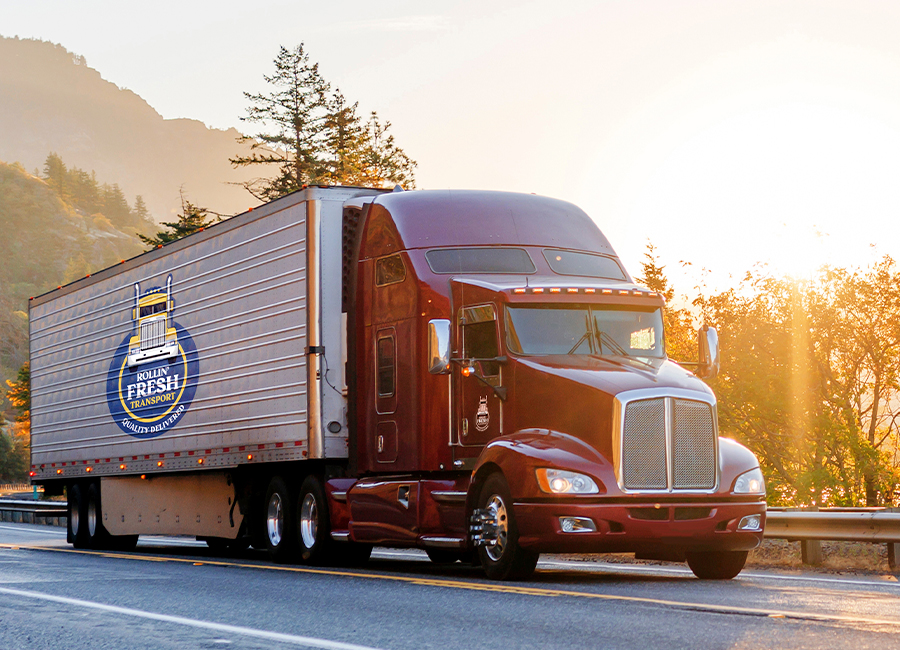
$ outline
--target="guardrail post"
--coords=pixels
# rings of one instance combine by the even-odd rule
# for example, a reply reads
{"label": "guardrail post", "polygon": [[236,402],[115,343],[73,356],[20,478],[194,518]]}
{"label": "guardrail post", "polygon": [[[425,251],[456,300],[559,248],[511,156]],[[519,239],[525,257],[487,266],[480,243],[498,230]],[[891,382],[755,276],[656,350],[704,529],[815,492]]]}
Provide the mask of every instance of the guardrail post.
{"label": "guardrail post", "polygon": [[821,541],[817,540],[803,540],[801,543],[801,558],[803,564],[812,565],[814,566],[822,564],[823,560]]}
{"label": "guardrail post", "polygon": [[891,570],[898,570],[898,560],[900,560],[900,543],[892,542],[887,544],[888,565]]}

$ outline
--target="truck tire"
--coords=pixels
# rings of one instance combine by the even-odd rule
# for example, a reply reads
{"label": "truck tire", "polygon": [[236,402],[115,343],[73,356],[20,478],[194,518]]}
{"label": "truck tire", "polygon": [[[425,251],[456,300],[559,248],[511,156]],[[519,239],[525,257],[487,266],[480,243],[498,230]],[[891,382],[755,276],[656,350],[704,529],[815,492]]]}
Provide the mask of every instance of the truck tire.
{"label": "truck tire", "polygon": [[330,517],[324,489],[320,480],[315,476],[310,475],[304,481],[301,487],[296,507],[297,517],[297,537],[300,550],[300,559],[303,563],[313,565],[322,565],[332,561],[335,544],[331,537]]}
{"label": "truck tire", "polygon": [[67,541],[73,545],[77,549],[84,549],[88,548],[88,540],[85,511],[86,509],[85,494],[81,485],[77,484],[68,486],[67,495],[68,522],[67,527]]}
{"label": "truck tire", "polygon": [[497,525],[497,544],[493,546],[478,546],[478,555],[482,566],[488,578],[496,580],[519,580],[527,578],[534,572],[539,554],[522,548],[518,545],[518,531],[512,507],[513,503],[507,482],[500,473],[490,475],[480,490],[477,507],[492,513]]}
{"label": "truck tire", "polygon": [[88,547],[97,550],[103,550],[109,547],[110,537],[102,523],[102,509],[100,495],[100,485],[96,482],[92,482],[87,489],[85,516],[86,531],[88,540]]}
{"label": "truck tire", "polygon": [[687,553],[686,557],[688,565],[697,578],[712,580],[729,580],[737,576],[744,567],[748,556],[748,551],[716,551],[714,552],[697,552]]}
{"label": "truck tire", "polygon": [[268,487],[264,503],[263,519],[265,534],[266,549],[271,559],[277,562],[283,563],[293,560],[296,553],[294,513],[292,493],[286,481],[280,476],[276,476],[271,479]]}

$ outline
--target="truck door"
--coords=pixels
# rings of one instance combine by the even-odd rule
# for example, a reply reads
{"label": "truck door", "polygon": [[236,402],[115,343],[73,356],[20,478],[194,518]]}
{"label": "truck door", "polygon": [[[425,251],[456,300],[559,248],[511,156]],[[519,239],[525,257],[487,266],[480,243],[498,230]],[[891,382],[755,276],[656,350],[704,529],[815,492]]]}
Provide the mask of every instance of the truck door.
{"label": "truck door", "polygon": [[462,306],[457,315],[457,338],[460,356],[464,361],[453,366],[456,441],[463,446],[482,446],[502,434],[502,418],[501,401],[494,392],[493,387],[502,385],[502,365],[494,359],[499,356],[499,333],[496,307],[492,304]]}

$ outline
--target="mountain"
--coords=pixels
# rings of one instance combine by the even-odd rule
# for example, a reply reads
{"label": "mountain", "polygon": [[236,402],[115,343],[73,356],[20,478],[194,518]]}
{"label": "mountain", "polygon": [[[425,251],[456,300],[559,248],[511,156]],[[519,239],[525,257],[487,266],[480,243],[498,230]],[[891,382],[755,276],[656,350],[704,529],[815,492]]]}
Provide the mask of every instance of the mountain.
{"label": "mountain", "polygon": [[128,211],[115,211],[115,205],[107,205],[108,216],[99,212],[90,213],[62,199],[50,183],[25,171],[21,165],[0,163],[0,299],[0,378],[9,378],[27,358],[27,303],[29,298],[141,253],[146,249],[134,234],[151,224],[136,224],[134,214]]}
{"label": "mountain", "polygon": [[254,176],[247,168],[234,170],[227,159],[247,152],[250,146],[237,144],[238,131],[211,129],[199,121],[187,119],[164,119],[138,95],[103,79],[98,71],[88,66],[85,59],[53,43],[35,40],[0,37],[0,160],[17,161],[27,170],[40,169],[49,153],[55,152],[71,166],[94,172],[107,183],[118,185],[131,202],[140,193],[155,221],[169,221],[181,207],[179,192],[181,186],[192,203],[222,214],[236,214],[257,203],[243,188],[228,183],[243,182]]}

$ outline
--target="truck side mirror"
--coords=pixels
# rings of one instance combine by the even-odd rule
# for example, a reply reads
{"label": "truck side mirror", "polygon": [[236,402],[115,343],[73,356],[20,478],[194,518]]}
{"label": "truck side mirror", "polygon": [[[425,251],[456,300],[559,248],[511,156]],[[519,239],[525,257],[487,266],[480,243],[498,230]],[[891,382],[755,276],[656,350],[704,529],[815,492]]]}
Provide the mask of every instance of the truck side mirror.
{"label": "truck side mirror", "polygon": [[428,365],[429,373],[438,375],[443,374],[449,374],[450,370],[450,320],[446,319],[431,319],[428,324]]}
{"label": "truck side mirror", "polygon": [[697,374],[700,378],[711,379],[716,377],[720,368],[720,357],[717,330],[713,327],[705,325],[698,330],[699,363],[697,370]]}

